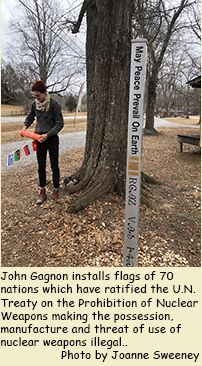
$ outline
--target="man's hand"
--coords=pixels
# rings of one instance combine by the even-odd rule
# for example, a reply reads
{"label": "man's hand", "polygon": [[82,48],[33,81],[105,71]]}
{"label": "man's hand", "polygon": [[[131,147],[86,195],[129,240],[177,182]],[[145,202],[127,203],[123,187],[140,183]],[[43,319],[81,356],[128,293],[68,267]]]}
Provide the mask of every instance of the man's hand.
{"label": "man's hand", "polygon": [[48,135],[47,134],[43,134],[42,136],[41,134],[41,137],[39,141],[41,143],[43,143],[48,137]]}

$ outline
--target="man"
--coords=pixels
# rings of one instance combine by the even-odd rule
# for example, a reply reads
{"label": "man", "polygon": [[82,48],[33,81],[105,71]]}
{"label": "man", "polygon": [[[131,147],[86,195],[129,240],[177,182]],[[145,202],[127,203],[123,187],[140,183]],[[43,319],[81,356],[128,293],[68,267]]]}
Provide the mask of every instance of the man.
{"label": "man", "polygon": [[54,100],[50,96],[47,91],[44,82],[40,81],[36,81],[32,87],[32,91],[36,99],[32,104],[31,109],[28,115],[25,120],[23,129],[27,129],[34,121],[36,116],[37,125],[36,125],[35,132],[41,135],[40,141],[37,141],[37,152],[38,168],[40,191],[39,196],[37,200],[37,204],[41,204],[47,199],[46,190],[46,163],[47,151],[49,151],[50,160],[52,172],[54,189],[53,194],[53,198],[57,203],[59,199],[59,188],[60,174],[58,162],[59,150],[59,139],[58,135],[59,131],[63,128],[64,122],[62,114],[60,105]]}

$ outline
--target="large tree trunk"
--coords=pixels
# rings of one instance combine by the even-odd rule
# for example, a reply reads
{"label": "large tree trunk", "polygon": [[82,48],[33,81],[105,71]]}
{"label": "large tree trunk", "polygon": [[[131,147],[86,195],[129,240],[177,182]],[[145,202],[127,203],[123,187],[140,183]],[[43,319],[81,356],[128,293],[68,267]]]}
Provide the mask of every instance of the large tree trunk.
{"label": "large tree trunk", "polygon": [[84,160],[80,169],[73,177],[79,182],[73,186],[68,188],[68,193],[74,193],[82,190],[82,195],[71,204],[69,208],[70,212],[77,212],[87,206],[94,200],[104,195],[109,192],[115,191],[119,194],[125,193],[126,158],[127,138],[127,130],[129,91],[130,68],[131,28],[132,4],[132,0],[89,0],[87,7],[87,41],[86,45],[87,81],[87,133]]}
{"label": "large tree trunk", "polygon": [[156,131],[154,127],[155,104],[156,100],[156,95],[157,79],[158,71],[157,69],[153,69],[151,75],[148,76],[148,84],[147,93],[146,112],[146,121],[144,134],[149,133],[149,134],[156,133]]}

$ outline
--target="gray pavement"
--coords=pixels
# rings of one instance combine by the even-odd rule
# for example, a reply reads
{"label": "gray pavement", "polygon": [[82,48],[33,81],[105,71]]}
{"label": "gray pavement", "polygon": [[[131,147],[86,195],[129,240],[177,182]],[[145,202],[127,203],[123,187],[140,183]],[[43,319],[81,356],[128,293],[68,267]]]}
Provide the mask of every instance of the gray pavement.
{"label": "gray pavement", "polygon": [[[186,125],[186,123],[184,124],[183,125],[181,124],[175,124],[170,122],[166,120],[161,118],[155,117],[154,128],[157,129],[163,127],[170,128],[168,127],[175,128],[184,128],[182,127],[191,128],[198,128],[199,130],[199,126],[193,125]],[[199,119],[199,117],[197,117],[196,121],[200,120]],[[185,118],[185,123],[186,121],[186,119]]]}
{"label": "gray pavement", "polygon": [[[4,144],[1,147],[1,172],[3,173],[15,171],[19,168],[25,166],[36,163],[36,152],[33,152],[32,149],[31,139],[25,140],[12,143]],[[82,131],[83,132],[79,132],[64,134],[59,135],[60,143],[59,149],[60,155],[66,151],[79,147],[85,146],[85,142],[86,132]],[[27,142],[30,145],[31,153],[29,156],[25,156],[24,150],[22,151],[21,158],[19,162],[14,162],[12,166],[7,167],[7,154],[11,153],[17,149],[22,149]],[[161,118],[155,118],[154,128],[157,129],[161,127],[168,127],[175,128],[184,127],[197,128],[199,131],[199,126],[174,124],[167,121]],[[14,117],[14,119],[19,121],[19,119]],[[10,117],[8,122],[11,122]]]}

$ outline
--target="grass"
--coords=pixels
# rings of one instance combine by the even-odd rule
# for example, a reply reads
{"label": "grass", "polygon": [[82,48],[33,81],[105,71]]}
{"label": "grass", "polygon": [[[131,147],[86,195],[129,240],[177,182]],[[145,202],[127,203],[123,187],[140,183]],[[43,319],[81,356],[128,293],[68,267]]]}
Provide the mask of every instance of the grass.
{"label": "grass", "polygon": [[178,229],[179,227],[179,225],[172,222],[171,225],[174,229]]}
{"label": "grass", "polygon": [[198,125],[199,121],[199,116],[190,116],[190,118],[186,119],[188,118],[182,117],[166,117],[165,119],[169,122],[177,124],[188,125]]}
{"label": "grass", "polygon": [[[18,116],[26,117],[26,114],[24,114],[24,106],[20,105],[9,105],[1,104],[1,117]],[[70,113],[64,110],[63,111],[63,116],[73,116],[76,114],[74,113]],[[84,112],[80,112],[79,115],[84,115],[85,117],[86,113]]]}
{"label": "grass", "polygon": [[12,105],[6,105],[2,104],[1,107],[1,117],[12,116],[23,116],[24,107],[21,105],[22,106]]}
{"label": "grass", "polygon": [[157,220],[149,220],[150,226],[153,227],[151,226],[156,226],[158,222]]}

